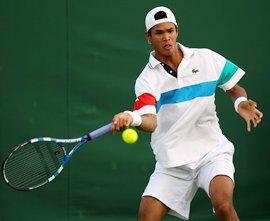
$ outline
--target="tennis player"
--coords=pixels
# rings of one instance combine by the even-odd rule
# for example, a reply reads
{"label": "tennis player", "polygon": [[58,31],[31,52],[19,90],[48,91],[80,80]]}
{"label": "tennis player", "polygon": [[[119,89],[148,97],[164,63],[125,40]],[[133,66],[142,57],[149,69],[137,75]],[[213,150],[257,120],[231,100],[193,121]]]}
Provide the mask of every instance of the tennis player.
{"label": "tennis player", "polygon": [[256,102],[248,99],[245,89],[239,86],[238,82],[245,73],[242,69],[222,56],[208,49],[189,48],[177,42],[179,27],[172,11],[165,7],[157,7],[148,12],[145,19],[146,31],[145,35],[148,41],[152,45],[154,50],[150,53],[149,61],[137,79],[135,86],[136,99],[133,111],[125,111],[114,116],[112,120],[113,124],[112,132],[120,131],[130,126],[134,126],[144,131],[151,132],[151,146],[155,155],[156,163],[155,169],[143,194],[139,208],[138,221],[159,221],[168,213],[185,220],[189,219],[190,204],[198,188],[202,188],[210,198],[213,208],[218,219],[226,221],[235,221],[239,219],[233,205],[234,173],[233,157],[234,151],[234,146],[222,133],[218,121],[215,104],[215,92],[217,87],[221,88],[232,98],[236,112],[246,121],[247,131],[251,131],[252,123],[255,128],[261,121],[263,114],[258,110]]}

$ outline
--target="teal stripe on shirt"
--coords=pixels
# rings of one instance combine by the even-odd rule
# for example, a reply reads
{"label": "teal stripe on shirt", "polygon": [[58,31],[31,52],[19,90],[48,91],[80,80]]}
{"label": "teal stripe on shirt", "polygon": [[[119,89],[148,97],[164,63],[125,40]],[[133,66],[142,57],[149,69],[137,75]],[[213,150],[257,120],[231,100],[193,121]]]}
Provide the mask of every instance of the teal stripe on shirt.
{"label": "teal stripe on shirt", "polygon": [[206,82],[194,85],[188,86],[182,88],[176,89],[162,93],[160,98],[158,102],[157,103],[157,112],[158,112],[162,105],[177,103],[188,101],[193,99],[197,97],[205,97],[213,95],[215,91],[217,85],[217,81],[209,81],[211,82]]}
{"label": "teal stripe on shirt", "polygon": [[226,62],[219,78],[217,84],[218,86],[221,85],[225,84],[227,82],[231,79],[238,69],[238,65],[237,67],[235,64],[228,60],[226,60]]}

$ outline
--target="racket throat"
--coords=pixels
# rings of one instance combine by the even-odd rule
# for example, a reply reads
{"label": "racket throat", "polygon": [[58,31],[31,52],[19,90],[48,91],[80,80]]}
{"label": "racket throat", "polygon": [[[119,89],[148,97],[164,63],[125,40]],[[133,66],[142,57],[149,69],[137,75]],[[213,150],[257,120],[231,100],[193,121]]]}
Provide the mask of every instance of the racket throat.
{"label": "racket throat", "polygon": [[67,154],[64,158],[64,160],[62,164],[62,167],[65,167],[68,162],[70,161],[71,157],[70,153],[68,156]]}
{"label": "racket throat", "polygon": [[90,137],[90,134],[86,134],[88,135],[83,136],[81,140],[81,142],[85,143],[93,139]]}

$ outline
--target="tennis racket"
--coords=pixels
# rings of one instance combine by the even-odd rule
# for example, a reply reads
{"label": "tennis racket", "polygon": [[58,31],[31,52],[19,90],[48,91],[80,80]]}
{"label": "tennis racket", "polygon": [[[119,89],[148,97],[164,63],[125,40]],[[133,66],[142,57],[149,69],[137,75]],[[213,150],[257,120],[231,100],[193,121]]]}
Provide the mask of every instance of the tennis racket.
{"label": "tennis racket", "polygon": [[[17,190],[26,191],[35,189],[48,183],[55,179],[61,172],[71,159],[75,152],[76,152],[85,144],[89,141],[105,134],[110,131],[112,124],[110,123],[81,137],[73,139],[61,139],[46,137],[34,138],[26,142],[15,147],[10,153],[5,160],[2,167],[2,171],[4,179],[8,185]],[[63,146],[69,144],[75,144],[68,154],[65,147]]]}

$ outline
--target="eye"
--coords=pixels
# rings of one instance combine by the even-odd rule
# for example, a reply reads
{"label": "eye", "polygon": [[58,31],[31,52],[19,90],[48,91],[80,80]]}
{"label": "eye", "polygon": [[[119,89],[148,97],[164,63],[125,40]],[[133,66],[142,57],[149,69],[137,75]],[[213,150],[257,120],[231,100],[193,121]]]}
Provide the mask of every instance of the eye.
{"label": "eye", "polygon": [[161,35],[163,32],[158,30],[154,33],[157,35]]}

